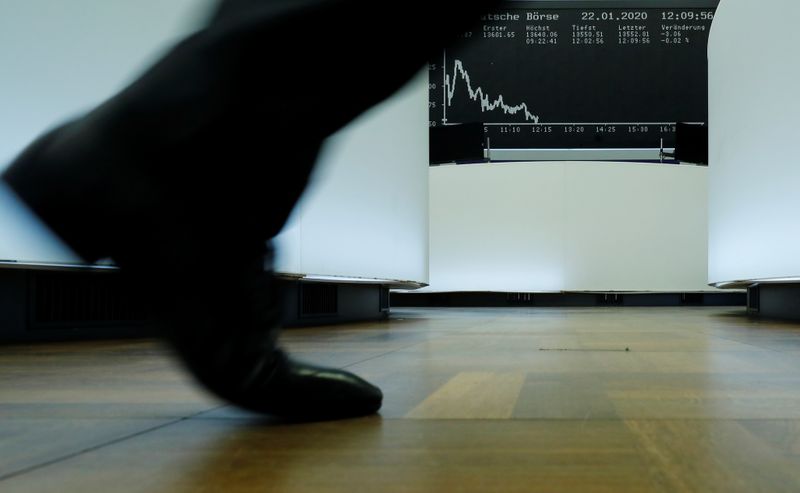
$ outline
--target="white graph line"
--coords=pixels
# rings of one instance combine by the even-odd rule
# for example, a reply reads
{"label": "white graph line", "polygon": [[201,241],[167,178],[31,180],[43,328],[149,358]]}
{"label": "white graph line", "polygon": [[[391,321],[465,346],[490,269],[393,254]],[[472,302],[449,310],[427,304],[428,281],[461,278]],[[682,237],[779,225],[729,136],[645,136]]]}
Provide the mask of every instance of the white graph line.
{"label": "white graph line", "polygon": [[490,96],[484,93],[483,89],[480,87],[473,89],[470,77],[461,60],[456,59],[454,63],[454,68],[452,76],[448,75],[445,76],[445,82],[447,99],[446,106],[452,106],[452,100],[456,90],[457,79],[459,75],[465,81],[469,97],[474,101],[480,100],[481,108],[482,112],[493,111],[499,108],[503,110],[506,115],[515,115],[523,110],[526,121],[532,121],[539,124],[539,117],[530,112],[528,105],[524,102],[515,106],[506,104],[503,95],[499,95],[492,101]]}

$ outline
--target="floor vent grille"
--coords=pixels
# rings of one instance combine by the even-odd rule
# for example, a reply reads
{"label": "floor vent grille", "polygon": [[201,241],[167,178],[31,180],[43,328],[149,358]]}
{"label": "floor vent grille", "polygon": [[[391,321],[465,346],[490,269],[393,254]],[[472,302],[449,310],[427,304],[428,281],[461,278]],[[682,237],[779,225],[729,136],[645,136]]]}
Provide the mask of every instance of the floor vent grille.
{"label": "floor vent grille", "polygon": [[300,287],[300,317],[311,317],[329,315],[334,315],[338,313],[338,288],[336,284],[316,283],[302,283]]}
{"label": "floor vent grille", "polygon": [[99,325],[114,325],[143,322],[146,318],[146,311],[143,306],[124,285],[118,275],[105,273],[44,272],[31,273],[30,294],[31,298],[30,311],[30,329],[72,328]]}

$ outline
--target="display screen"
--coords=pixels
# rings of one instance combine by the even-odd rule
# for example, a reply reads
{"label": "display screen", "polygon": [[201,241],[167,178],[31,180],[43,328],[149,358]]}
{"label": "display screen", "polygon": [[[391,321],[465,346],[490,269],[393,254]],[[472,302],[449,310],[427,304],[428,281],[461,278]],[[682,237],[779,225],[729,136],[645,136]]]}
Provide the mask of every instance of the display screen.
{"label": "display screen", "polygon": [[496,149],[651,149],[675,147],[676,123],[705,123],[707,119],[707,41],[718,1],[691,2],[515,1],[486,13],[474,29],[463,34],[465,42],[443,52],[440,59],[430,62],[429,109],[431,127],[480,122],[489,146]]}

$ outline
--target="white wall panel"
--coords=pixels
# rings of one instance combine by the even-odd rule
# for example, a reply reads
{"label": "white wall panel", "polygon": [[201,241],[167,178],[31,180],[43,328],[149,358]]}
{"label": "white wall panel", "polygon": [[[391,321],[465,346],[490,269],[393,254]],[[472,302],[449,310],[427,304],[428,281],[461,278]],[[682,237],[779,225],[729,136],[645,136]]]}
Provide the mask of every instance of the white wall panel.
{"label": "white wall panel", "polygon": [[563,235],[564,204],[562,200],[565,166],[552,163],[533,166],[512,164],[456,166],[439,166],[430,169],[431,267],[431,291],[556,291],[562,289],[566,281]]}
{"label": "white wall panel", "polygon": [[[368,113],[327,143],[316,179],[293,218],[290,228],[279,238],[279,270],[290,273],[387,279],[425,283],[428,279],[427,82],[424,73],[398,95]],[[195,29],[215,2],[211,0],[0,0],[0,173],[31,140],[50,127],[101,102],[128,83],[179,38]],[[75,263],[75,256],[55,242],[48,242],[46,234],[5,193],[0,195],[0,259],[34,262]]]}
{"label": "white wall panel", "polygon": [[800,66],[798,62],[800,3],[794,0],[722,0],[713,25],[709,45],[709,154],[710,165],[709,188],[709,282],[714,283],[800,276],[800,229],[797,224],[800,213],[800,153],[796,150],[800,139],[800,96]]}
{"label": "white wall panel", "polygon": [[574,163],[566,165],[564,194],[561,199],[564,204],[564,251],[568,275],[566,290],[684,291],[709,289],[705,282],[707,239],[707,169],[702,167],[630,163]]}
{"label": "white wall panel", "polygon": [[[173,43],[197,27],[207,14],[213,0],[68,0],[0,0],[0,173],[6,168],[17,154],[39,135],[66,119],[84,112],[115,93],[136,76]],[[6,193],[0,208],[0,259],[25,262],[74,263],[80,260],[33,220],[27,211],[19,209]]]}
{"label": "white wall panel", "polygon": [[555,163],[522,163],[469,166],[444,166],[431,168],[431,281],[429,291],[500,291],[523,292],[552,291],[711,291],[706,282],[707,169],[703,167],[613,163],[559,162]]}
{"label": "white wall panel", "polygon": [[275,239],[279,254],[277,268],[284,272],[321,276],[358,277],[428,283],[428,154],[427,73],[422,73],[396,95],[363,115],[328,141],[323,150],[314,179],[282,235]]}

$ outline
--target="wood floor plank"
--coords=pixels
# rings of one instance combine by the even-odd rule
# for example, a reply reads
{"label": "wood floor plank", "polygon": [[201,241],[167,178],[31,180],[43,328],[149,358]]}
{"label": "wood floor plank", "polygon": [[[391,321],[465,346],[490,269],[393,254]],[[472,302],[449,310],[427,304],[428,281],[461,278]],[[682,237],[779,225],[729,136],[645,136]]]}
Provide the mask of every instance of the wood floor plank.
{"label": "wood floor plank", "polygon": [[0,478],[92,448],[170,423],[173,420],[139,419],[0,419]]}
{"label": "wood floor plank", "polygon": [[653,482],[664,492],[768,492],[782,493],[796,492],[800,483],[800,472],[797,468],[797,462],[783,456],[769,444],[757,437],[736,421],[684,420],[664,420],[660,421],[626,421],[627,426],[638,439],[642,456],[648,463]]}
{"label": "wood floor plank", "polygon": [[195,419],[48,467],[46,471],[14,478],[0,483],[3,493],[84,491],[147,492],[284,492],[288,493],[367,492],[457,492],[471,493],[604,492],[611,493],[648,491],[652,481],[636,450],[637,444],[622,422],[591,422],[579,427],[569,422],[490,420],[386,420],[372,419],[307,425],[275,426],[237,420]]}
{"label": "wood floor plank", "polygon": [[0,418],[68,418],[72,419],[95,418],[172,418],[189,416],[220,406],[221,402],[200,388],[159,341],[134,340],[103,342],[92,341],[8,346],[0,346]]}
{"label": "wood floor plank", "polygon": [[0,472],[28,471],[0,481],[2,493],[111,491],[118,492],[441,492],[721,492],[800,492],[800,325],[746,318],[741,308],[612,308],[428,309],[394,309],[390,321],[285,331],[281,340],[298,359],[349,369],[380,386],[386,395],[380,417],[312,424],[287,424],[226,406],[201,390],[158,341],[120,341],[0,346]]}
{"label": "wood floor plank", "polygon": [[605,387],[605,378],[597,375],[565,373],[566,374],[547,373],[545,374],[528,374],[513,414],[515,419],[565,419],[581,421],[591,419],[619,419],[617,408],[607,394]]}
{"label": "wood floor plank", "polygon": [[407,414],[406,418],[421,419],[506,419],[511,418],[525,380],[525,373],[521,372],[508,373],[464,372],[457,375]]}

